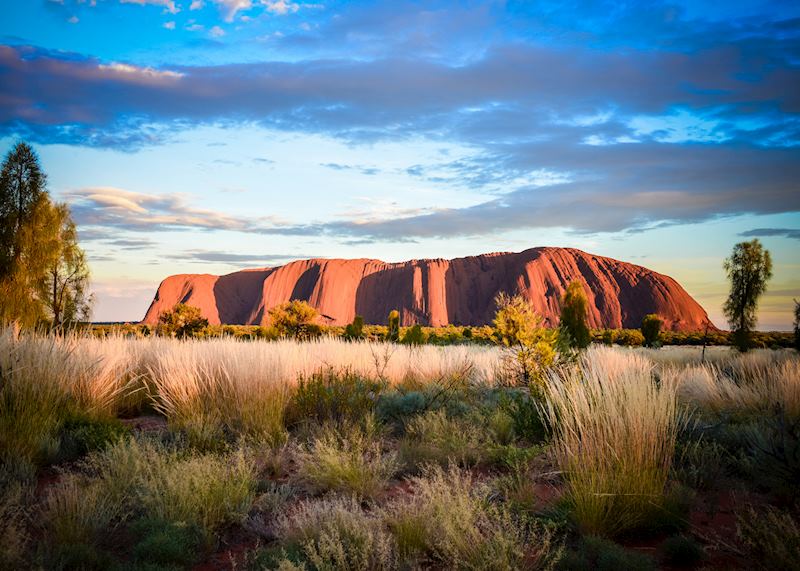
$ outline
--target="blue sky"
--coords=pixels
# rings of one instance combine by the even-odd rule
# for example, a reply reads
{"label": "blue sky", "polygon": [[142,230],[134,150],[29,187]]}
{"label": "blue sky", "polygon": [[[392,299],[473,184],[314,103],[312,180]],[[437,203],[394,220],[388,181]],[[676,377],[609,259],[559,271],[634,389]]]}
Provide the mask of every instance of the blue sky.
{"label": "blue sky", "polygon": [[70,204],[92,267],[96,320],[140,320],[161,278],[176,272],[221,273],[308,257],[372,257],[392,261],[426,257],[451,257],[545,245],[570,246],[644,265],[677,278],[722,327],[721,307],[727,288],[721,263],[736,242],[758,236],[773,254],[775,274],[761,306],[760,325],[766,329],[789,329],[794,298],[800,298],[800,8],[796,2],[565,2],[295,2],[287,0],[0,0],[0,152],[5,153],[19,138],[32,142],[41,155],[53,196]]}

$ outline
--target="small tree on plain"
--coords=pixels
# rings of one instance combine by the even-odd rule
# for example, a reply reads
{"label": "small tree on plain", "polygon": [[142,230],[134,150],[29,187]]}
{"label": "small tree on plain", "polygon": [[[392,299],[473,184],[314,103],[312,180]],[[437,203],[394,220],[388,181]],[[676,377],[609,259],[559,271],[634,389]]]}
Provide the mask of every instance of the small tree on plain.
{"label": "small tree on plain", "polygon": [[307,340],[321,335],[321,328],[315,322],[319,315],[316,309],[304,300],[292,300],[271,308],[269,312],[272,325],[280,336],[294,338],[300,340]]}
{"label": "small tree on plain", "polygon": [[641,331],[644,341],[643,345],[647,347],[660,347],[660,338],[662,323],[662,321],[657,314],[648,314],[643,319]]}
{"label": "small tree on plain", "polygon": [[740,351],[747,351],[751,345],[751,334],[757,323],[757,311],[759,298],[766,290],[768,281],[772,276],[772,265],[770,253],[763,247],[757,238],[749,242],[744,242],[736,244],[730,257],[725,260],[723,265],[731,284],[730,294],[722,308],[732,330],[734,343]]}
{"label": "small tree on plain", "polygon": [[389,314],[387,323],[388,327],[386,336],[386,340],[393,342],[399,342],[400,315],[398,310],[392,310]]}
{"label": "small tree on plain", "polygon": [[588,303],[583,284],[578,281],[571,281],[562,297],[560,321],[560,332],[563,342],[574,348],[581,349],[588,347],[591,341],[591,334],[587,322],[587,313]]}
{"label": "small tree on plain", "polygon": [[200,308],[181,303],[178,303],[173,309],[163,311],[159,316],[159,320],[157,331],[158,335],[181,338],[192,337],[200,335],[208,326],[208,320],[202,316]]}
{"label": "small tree on plain", "polygon": [[496,296],[497,311],[494,320],[496,342],[514,350],[514,361],[509,363],[512,367],[512,372],[525,387],[543,382],[545,371],[555,363],[557,335],[554,331],[541,328],[542,318],[535,313],[526,299],[520,295],[510,296],[504,292]]}
{"label": "small tree on plain", "polygon": [[406,330],[401,342],[404,344],[413,345],[421,345],[425,343],[425,335],[420,325],[419,324],[415,324]]}
{"label": "small tree on plain", "polygon": [[353,320],[350,324],[346,325],[343,336],[347,340],[355,340],[363,338],[363,329],[364,321],[362,316],[356,315]]}

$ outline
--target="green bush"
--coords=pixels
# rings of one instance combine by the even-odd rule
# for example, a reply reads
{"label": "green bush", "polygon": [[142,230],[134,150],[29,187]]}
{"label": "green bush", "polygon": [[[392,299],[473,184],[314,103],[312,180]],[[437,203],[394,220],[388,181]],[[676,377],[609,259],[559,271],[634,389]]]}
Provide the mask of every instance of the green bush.
{"label": "green bush", "polygon": [[396,342],[399,340],[400,322],[400,316],[398,310],[393,310],[388,314],[387,325],[387,330],[385,340],[392,342]]}
{"label": "green bush", "polygon": [[373,498],[381,492],[388,481],[398,469],[397,453],[384,450],[381,442],[372,435],[357,429],[350,429],[343,433],[329,432],[316,439],[297,453],[298,475],[312,493],[332,491],[353,494],[363,498]]}
{"label": "green bush", "polygon": [[625,346],[642,346],[645,340],[640,330],[624,329],[616,331],[615,342],[620,345]]}
{"label": "green bush", "polygon": [[500,406],[512,419],[514,433],[519,437],[531,443],[537,443],[545,440],[549,431],[545,417],[540,409],[541,402],[534,392],[523,389],[519,390],[510,390],[503,393],[500,400]]}
{"label": "green bush", "polygon": [[645,347],[656,347],[660,346],[660,334],[662,325],[662,321],[657,314],[648,314],[643,319],[641,331],[644,340],[643,343]]}
{"label": "green bush", "polygon": [[682,535],[678,535],[667,538],[661,546],[661,552],[664,562],[672,566],[683,567],[693,566],[699,563],[704,558],[705,554],[702,547],[692,538]]}
{"label": "green bush", "polygon": [[792,496],[800,479],[800,417],[794,418],[786,414],[779,408],[764,416],[756,423],[749,426],[744,432],[751,460],[748,464],[747,471],[763,486],[776,492]]}
{"label": "green bush", "polygon": [[73,417],[64,422],[61,431],[61,437],[60,454],[68,458],[76,458],[95,450],[100,450],[120,440],[130,434],[130,430],[120,421],[114,418],[97,418]]}
{"label": "green bush", "polygon": [[404,344],[413,345],[421,345],[425,343],[425,336],[420,325],[416,324],[411,327],[407,328],[401,342]]}
{"label": "green bush", "polygon": [[320,425],[325,424],[337,426],[347,425],[364,418],[374,411],[376,402],[384,387],[382,383],[361,377],[349,370],[337,371],[329,369],[315,373],[308,377],[299,379],[296,389],[290,400],[287,412],[287,422],[289,426],[303,424]]}
{"label": "green bush", "polygon": [[303,341],[319,336],[322,328],[315,322],[319,315],[316,309],[305,301],[297,300],[292,300],[269,309],[270,325],[275,329],[279,336],[291,338]]}
{"label": "green bush", "polygon": [[578,550],[569,552],[560,562],[556,569],[563,571],[587,571],[591,570],[602,571],[655,571],[656,567],[655,562],[652,558],[646,555],[630,551],[615,543],[606,539],[594,536],[585,536]]}
{"label": "green bush", "polygon": [[209,324],[207,319],[202,316],[202,312],[200,308],[181,303],[178,303],[173,309],[164,311],[159,315],[158,322],[157,331],[159,335],[182,338],[201,336]]}
{"label": "green bush", "polygon": [[580,349],[587,348],[591,341],[591,336],[587,321],[587,311],[588,303],[583,284],[578,281],[571,281],[568,286],[561,300],[560,333],[565,342],[572,347]]}
{"label": "green bush", "polygon": [[788,513],[782,512],[772,507],[767,507],[759,512],[751,508],[737,515],[737,534],[749,552],[751,562],[763,569],[775,570],[780,569],[796,569],[800,556],[800,524]]}
{"label": "green bush", "polygon": [[176,523],[161,520],[143,519],[134,523],[130,528],[139,539],[133,549],[134,560],[140,563],[168,566],[188,567],[197,560],[202,544],[203,536],[201,530],[194,525],[181,522]]}
{"label": "green bush", "polygon": [[685,443],[677,443],[675,461],[673,465],[673,477],[684,484],[698,490],[709,490],[720,485],[728,472],[730,463],[730,456],[723,446],[716,442],[702,439]]}
{"label": "green bush", "polygon": [[417,467],[427,463],[434,463],[445,466],[454,461],[461,465],[474,465],[486,459],[490,442],[485,428],[476,422],[474,418],[449,417],[444,410],[433,410],[417,416],[409,420],[406,426],[406,433],[400,444],[400,456],[408,467]]}
{"label": "green bush", "polygon": [[[277,521],[277,533],[284,546],[300,555],[301,563],[307,564],[309,569],[324,571],[388,570],[396,568],[396,558],[392,539],[375,516],[367,514],[362,510],[357,500],[350,498],[335,498],[313,502],[305,502]],[[302,569],[307,567],[297,565],[295,561],[285,559],[276,569]]]}
{"label": "green bush", "polygon": [[346,326],[343,335],[344,338],[348,340],[356,340],[363,339],[364,335],[363,331],[364,321],[362,316],[356,315],[351,323]]}

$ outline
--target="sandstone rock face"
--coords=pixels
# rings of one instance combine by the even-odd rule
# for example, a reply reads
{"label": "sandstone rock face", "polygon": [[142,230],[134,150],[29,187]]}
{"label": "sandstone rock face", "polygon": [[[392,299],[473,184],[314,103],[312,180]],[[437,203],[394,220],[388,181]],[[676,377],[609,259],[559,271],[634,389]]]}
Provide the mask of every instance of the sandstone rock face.
{"label": "sandstone rock face", "polygon": [[357,315],[363,316],[366,323],[384,324],[391,309],[400,310],[402,325],[482,325],[491,323],[495,312],[494,297],[499,292],[523,294],[550,327],[557,325],[560,311],[560,299],[569,282],[579,280],[585,284],[589,308],[588,322],[592,328],[638,328],[645,314],[656,313],[663,319],[665,328],[680,331],[702,330],[708,318],[706,312],[674,279],[639,266],[569,248],[542,247],[515,253],[495,253],[449,260],[429,259],[390,263],[369,259],[313,259],[293,262],[279,267],[239,271],[227,275],[185,274],[170,276],[162,282],[144,318],[145,323],[156,323],[161,312],[180,302],[199,307],[212,324],[268,324],[268,310],[283,302],[294,299],[306,300],[320,311],[323,323],[345,325]]}

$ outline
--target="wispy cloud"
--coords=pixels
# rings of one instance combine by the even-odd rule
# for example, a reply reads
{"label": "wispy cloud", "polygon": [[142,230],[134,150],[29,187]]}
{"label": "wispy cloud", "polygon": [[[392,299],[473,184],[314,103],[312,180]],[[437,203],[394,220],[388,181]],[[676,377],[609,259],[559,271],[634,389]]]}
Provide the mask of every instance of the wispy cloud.
{"label": "wispy cloud", "polygon": [[800,240],[800,229],[780,228],[758,228],[739,233],[739,235],[745,237],[783,237],[791,239]]}

